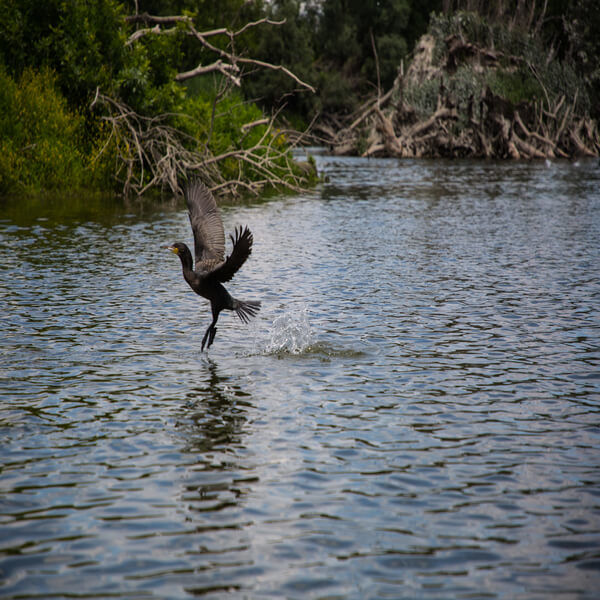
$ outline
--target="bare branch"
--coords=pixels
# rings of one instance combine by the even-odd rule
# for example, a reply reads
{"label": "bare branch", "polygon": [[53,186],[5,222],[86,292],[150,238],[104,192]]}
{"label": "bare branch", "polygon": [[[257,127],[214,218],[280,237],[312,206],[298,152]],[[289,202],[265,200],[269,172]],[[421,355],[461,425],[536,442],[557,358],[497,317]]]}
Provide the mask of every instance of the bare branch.
{"label": "bare branch", "polygon": [[173,16],[153,16],[147,13],[143,13],[124,17],[127,23],[139,23],[150,24],[152,23],[161,25],[168,24],[173,24],[179,22],[192,23],[192,18],[188,16],[177,15]]}
{"label": "bare branch", "polygon": [[[234,32],[224,27],[202,32],[197,30],[191,17],[182,15],[162,16],[139,14],[136,1],[136,14],[125,18],[126,22],[141,27],[132,33],[125,44],[132,45],[146,36],[180,34],[194,37],[203,47],[214,55],[215,59],[211,64],[201,64],[190,70],[174,75],[177,82],[212,73],[219,73],[224,76],[218,79],[219,90],[213,104],[208,134],[199,140],[170,125],[175,119],[192,119],[189,115],[173,115],[165,114],[149,117],[138,114],[120,101],[97,92],[90,108],[104,111],[100,118],[111,127],[107,140],[94,159],[95,160],[111,147],[117,156],[116,178],[122,183],[124,195],[141,194],[153,187],[167,188],[175,192],[179,191],[179,182],[184,174],[201,172],[203,180],[215,190],[226,190],[233,194],[243,189],[257,195],[266,185],[300,189],[306,186],[313,172],[309,169],[299,169],[288,153],[288,143],[281,147],[276,142],[280,134],[274,134],[274,115],[256,120],[241,127],[240,147],[230,147],[216,157],[211,151],[211,140],[219,101],[232,85],[241,86],[241,64],[281,71],[301,88],[316,91],[312,86],[302,81],[287,68],[267,62],[239,56],[235,50],[235,38],[262,24],[277,26],[283,25],[286,20],[276,21],[266,18],[247,23]],[[237,160],[238,172],[235,177],[226,179],[223,175],[223,161]],[[246,134],[257,126],[265,127],[256,143]],[[217,36],[226,36],[228,44],[224,49],[210,41]],[[242,148],[242,142],[252,146]]]}
{"label": "bare branch", "polygon": [[276,65],[255,59],[246,58],[242,57],[237,57],[237,62],[239,62],[247,64],[251,64],[278,71],[281,71],[296,82],[300,86],[305,88],[314,93],[317,92],[315,88],[309,84],[301,80],[293,73],[287,68],[280,65]]}
{"label": "bare branch", "polygon": [[248,29],[263,24],[267,24],[275,26],[279,26],[285,24],[286,20],[284,18],[280,21],[276,21],[266,18],[264,18],[257,21],[245,24],[242,28],[235,32],[233,35],[235,37],[243,33]]}
{"label": "bare branch", "polygon": [[250,28],[265,24],[276,26],[283,25],[286,20],[276,21],[266,18],[253,22],[248,23],[234,33],[226,28],[221,28],[200,32],[195,28],[192,19],[186,16],[175,16],[163,17],[153,16],[145,14],[126,17],[126,21],[132,23],[154,24],[154,27],[142,29],[134,32],[125,44],[130,45],[142,37],[151,34],[158,35],[175,33],[179,31],[176,27],[164,30],[159,27],[162,25],[182,22],[187,24],[188,29],[187,34],[195,37],[204,47],[218,55],[223,60],[218,60],[211,65],[205,66],[200,65],[194,69],[176,75],[175,80],[182,81],[212,72],[218,71],[233,81],[236,86],[241,86],[240,78],[232,74],[240,72],[237,63],[249,64],[272,70],[280,71],[292,79],[301,87],[315,93],[315,88],[309,84],[301,80],[286,67],[255,59],[238,56],[234,53],[220,48],[209,42],[207,38],[219,35],[227,35],[232,45],[236,36],[240,35]]}
{"label": "bare branch", "polygon": [[[165,114],[154,117],[145,117],[136,113],[119,101],[99,93],[95,99],[95,106],[104,106],[105,114],[100,118],[110,125],[111,131],[104,146],[93,159],[97,160],[111,143],[116,146],[118,160],[117,179],[121,182],[124,196],[132,194],[141,195],[151,188],[167,188],[175,193],[180,192],[179,183],[183,176],[193,172],[202,173],[203,180],[215,191],[237,195],[242,190],[258,195],[266,185],[299,190],[307,185],[310,172],[296,169],[287,151],[276,148],[273,132],[275,115],[265,121],[266,128],[258,141],[248,148],[231,148],[217,156],[212,154],[207,143],[200,148],[197,140],[168,124],[173,115]],[[221,162],[234,158],[238,163],[238,176],[232,179],[224,179],[220,167]],[[247,125],[251,127],[258,126],[261,122],[257,121]],[[186,115],[176,115],[180,118],[191,118]]]}
{"label": "bare branch", "polygon": [[234,74],[239,72],[239,67],[234,64],[227,64],[220,59],[210,65],[203,66],[201,65],[187,72],[179,73],[175,76],[176,81],[182,81],[212,72],[218,71],[228,78],[238,87],[241,85],[241,79]]}
{"label": "bare branch", "polygon": [[171,34],[176,32],[175,28],[164,30],[160,29],[160,27],[158,24],[151,28],[140,29],[134,32],[128,39],[124,45],[128,46],[132,44],[139,39],[146,35],[153,34],[158,35],[167,34]]}
{"label": "bare branch", "polygon": [[372,28],[369,28],[370,38],[372,49],[374,56],[376,68],[377,82],[377,98],[379,99],[381,95],[381,82],[380,73],[379,60],[376,46]]}
{"label": "bare branch", "polygon": [[211,37],[219,35],[226,35],[230,37],[232,35],[228,29],[224,28],[220,28],[208,31],[198,32],[192,25],[191,28],[196,33],[201,36],[205,38],[207,37]]}
{"label": "bare branch", "polygon": [[530,70],[538,82],[542,89],[546,98],[548,108],[550,111],[550,101],[548,93],[541,79],[533,65],[528,61],[527,60],[527,65]]}
{"label": "bare branch", "polygon": [[252,128],[262,125],[268,124],[270,119],[266,118],[262,118],[250,123],[247,123],[242,126],[242,131],[245,132],[251,129]]}
{"label": "bare branch", "polygon": [[[352,115],[352,120],[345,128],[338,125],[338,133],[324,131],[335,155],[352,154],[365,156],[434,157],[473,157],[531,159],[580,156],[597,156],[600,152],[600,133],[592,119],[576,117],[577,93],[567,102],[564,95],[552,99],[543,87],[545,98],[516,105],[487,88],[479,100],[479,116],[474,110],[472,97],[464,104],[451,99],[443,86],[439,89],[436,109],[425,114],[420,114],[402,99],[403,78],[399,75],[392,89],[380,99],[375,95],[362,106],[358,115]],[[381,106],[391,92],[396,101],[388,103],[384,111]]]}

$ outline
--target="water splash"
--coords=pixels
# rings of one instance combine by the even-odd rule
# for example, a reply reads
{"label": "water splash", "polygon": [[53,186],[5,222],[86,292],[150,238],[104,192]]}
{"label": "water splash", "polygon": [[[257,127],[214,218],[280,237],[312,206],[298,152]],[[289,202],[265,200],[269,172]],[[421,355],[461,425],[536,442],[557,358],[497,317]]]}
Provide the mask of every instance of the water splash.
{"label": "water splash", "polygon": [[269,354],[287,353],[294,354],[300,354],[306,351],[310,347],[313,340],[313,332],[310,325],[307,306],[304,305],[297,308],[290,308],[285,312],[274,319],[268,333],[268,336],[263,346],[262,351]]}

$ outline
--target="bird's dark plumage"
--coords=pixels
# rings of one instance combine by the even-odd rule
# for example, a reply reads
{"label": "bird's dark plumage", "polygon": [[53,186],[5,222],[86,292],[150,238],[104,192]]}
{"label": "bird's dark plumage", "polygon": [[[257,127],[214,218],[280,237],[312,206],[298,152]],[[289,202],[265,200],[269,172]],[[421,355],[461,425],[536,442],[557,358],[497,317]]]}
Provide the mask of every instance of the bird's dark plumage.
{"label": "bird's dark plumage", "polygon": [[248,228],[236,227],[235,236],[230,236],[233,246],[231,254],[225,259],[225,239],[223,226],[219,211],[213,196],[209,189],[199,181],[193,181],[185,188],[185,196],[194,238],[195,265],[189,248],[183,243],[175,243],[168,248],[180,257],[184,279],[196,293],[208,299],[211,303],[213,319],[202,340],[202,350],[212,344],[217,330],[216,323],[220,312],[225,309],[234,310],[242,322],[246,323],[260,310],[260,302],[250,301],[246,302],[235,299],[227,291],[222,283],[230,281],[252,253],[253,236]]}

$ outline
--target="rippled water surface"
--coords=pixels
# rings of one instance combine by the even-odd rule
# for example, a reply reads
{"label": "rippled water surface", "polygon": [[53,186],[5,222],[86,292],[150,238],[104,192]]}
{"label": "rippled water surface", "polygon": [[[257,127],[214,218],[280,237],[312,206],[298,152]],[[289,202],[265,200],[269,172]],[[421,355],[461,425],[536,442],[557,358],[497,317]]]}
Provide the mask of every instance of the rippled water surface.
{"label": "rippled water surface", "polygon": [[128,205],[83,198],[75,202],[0,203],[0,597],[5,598],[325,598],[546,599],[595,598],[600,585],[600,170],[596,163],[402,162],[318,157],[328,182],[306,194],[224,209],[225,230],[247,223],[255,235],[254,254],[228,287],[236,297],[263,301],[259,317],[247,326],[223,312],[213,348],[201,354],[200,341],[210,319],[208,304],[185,286],[177,258],[160,247],[192,236],[182,204]]}

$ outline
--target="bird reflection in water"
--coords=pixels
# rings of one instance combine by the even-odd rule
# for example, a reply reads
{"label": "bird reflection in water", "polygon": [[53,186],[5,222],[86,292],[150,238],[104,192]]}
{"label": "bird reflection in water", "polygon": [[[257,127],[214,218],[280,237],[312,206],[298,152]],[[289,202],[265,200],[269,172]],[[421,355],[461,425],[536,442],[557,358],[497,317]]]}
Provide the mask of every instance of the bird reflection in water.
{"label": "bird reflection in water", "polygon": [[248,409],[253,406],[249,399],[249,394],[241,390],[238,384],[233,384],[229,379],[219,374],[217,364],[213,361],[207,358],[203,362],[206,366],[206,379],[203,385],[192,389],[188,394],[188,405],[191,409],[187,416],[189,430],[188,444],[187,449],[191,452],[209,452],[215,450],[220,450],[226,452],[233,452],[235,448],[243,448],[242,439],[243,427],[247,420],[246,414]]}
{"label": "bird reflection in water", "polygon": [[190,518],[196,523],[198,530],[212,530],[217,528],[210,515],[238,504],[240,498],[248,493],[256,478],[244,463],[245,449],[243,441],[245,425],[248,419],[247,413],[253,406],[247,394],[227,378],[219,374],[217,366],[212,360],[202,361],[206,366],[206,377],[204,383],[188,392],[188,411],[180,429],[185,437],[185,451],[196,458],[187,468],[185,484],[181,498],[189,510]]}

